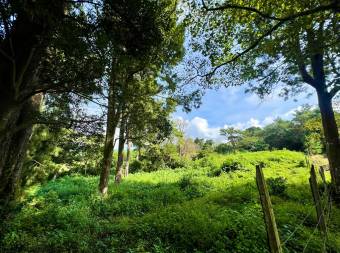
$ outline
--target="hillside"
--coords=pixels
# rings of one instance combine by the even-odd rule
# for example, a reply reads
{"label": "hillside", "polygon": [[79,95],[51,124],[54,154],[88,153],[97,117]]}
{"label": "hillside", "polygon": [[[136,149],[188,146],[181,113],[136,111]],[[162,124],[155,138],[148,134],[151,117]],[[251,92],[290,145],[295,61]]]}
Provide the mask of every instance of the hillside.
{"label": "hillside", "polygon": [[[308,182],[309,173],[303,153],[287,151],[265,151],[249,153],[239,153],[232,155],[223,155],[211,154],[206,157],[193,161],[184,168],[161,170],[155,172],[132,174],[118,186],[110,184],[110,194],[105,198],[101,198],[97,191],[98,177],[74,175],[61,178],[43,185],[29,188],[26,195],[5,223],[2,229],[5,235],[1,242],[1,252],[71,252],[111,252],[267,252],[266,233],[255,178],[255,164],[263,163],[265,178],[281,178],[271,181],[271,195],[281,240],[284,244],[285,252],[321,252],[324,245],[324,239],[315,228],[317,221]],[[333,206],[328,227],[327,252],[340,252],[340,210]]]}

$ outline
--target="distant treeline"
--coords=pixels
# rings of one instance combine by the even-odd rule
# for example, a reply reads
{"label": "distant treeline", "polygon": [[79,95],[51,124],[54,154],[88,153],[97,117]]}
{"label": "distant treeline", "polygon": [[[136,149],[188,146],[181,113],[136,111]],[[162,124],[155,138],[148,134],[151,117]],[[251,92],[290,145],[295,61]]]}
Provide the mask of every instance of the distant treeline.
{"label": "distant treeline", "polygon": [[[278,118],[272,123],[263,128],[257,127],[251,127],[244,130],[239,130],[231,127],[225,129],[221,129],[221,135],[226,136],[227,143],[220,144],[215,146],[214,150],[219,153],[225,153],[232,152],[237,150],[242,151],[259,151],[266,150],[285,149],[298,151],[302,151],[307,153],[316,154],[324,153],[326,150],[321,120],[321,115],[319,109],[314,109],[309,106],[305,106],[294,113],[292,120],[285,120]],[[195,142],[204,147],[204,141],[196,138]],[[337,122],[340,122],[340,114],[336,112],[336,118]]]}
{"label": "distant treeline", "polygon": [[[125,159],[124,163],[130,162],[130,172],[145,171],[153,171],[163,168],[172,168],[185,167],[192,160],[204,157],[213,152],[224,154],[245,151],[255,151],[284,149],[300,151],[315,154],[325,153],[325,147],[319,110],[306,106],[295,112],[291,120],[285,120],[278,118],[272,123],[263,128],[257,127],[252,127],[242,130],[231,128],[221,129],[221,134],[226,137],[225,143],[217,143],[212,140],[187,138],[184,133],[184,127],[174,123],[172,133],[163,143],[133,143],[130,160]],[[36,128],[28,151],[28,155],[24,164],[26,168],[22,184],[30,184],[72,173],[78,173],[86,175],[99,175],[102,156],[103,142],[104,135],[84,135],[68,129],[61,129],[52,130],[42,126]],[[117,160],[117,152],[115,152],[112,166],[113,168]],[[340,123],[340,114],[336,113],[336,118]]]}

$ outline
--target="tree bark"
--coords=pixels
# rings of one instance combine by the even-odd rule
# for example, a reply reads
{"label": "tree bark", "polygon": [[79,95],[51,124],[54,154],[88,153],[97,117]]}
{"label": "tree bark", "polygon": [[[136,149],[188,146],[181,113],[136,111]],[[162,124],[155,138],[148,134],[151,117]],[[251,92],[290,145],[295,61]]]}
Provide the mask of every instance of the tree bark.
{"label": "tree bark", "polygon": [[136,160],[139,161],[140,161],[141,157],[141,147],[139,146],[137,146],[137,151]]}
{"label": "tree bark", "polygon": [[322,27],[321,25],[317,35],[315,31],[311,29],[307,29],[307,46],[311,63],[312,76],[308,71],[304,62],[305,58],[302,53],[301,46],[299,42],[299,38],[297,35],[297,57],[296,61],[298,65],[301,76],[304,82],[316,89],[319,107],[321,115],[324,134],[326,145],[326,150],[330,168],[332,182],[333,194],[336,202],[340,205],[340,145],[339,134],[332,105],[332,99],[336,92],[329,92],[327,88],[326,77],[324,66],[324,52],[325,46],[321,38],[323,33]]}
{"label": "tree bark", "polygon": [[124,117],[121,122],[120,129],[119,137],[118,154],[117,164],[116,168],[115,177],[115,183],[119,184],[121,182],[122,178],[122,173],[124,158],[124,153],[123,155],[125,140],[125,135],[124,137],[125,132],[125,128],[126,122]]}
{"label": "tree bark", "polygon": [[114,139],[116,128],[118,124],[119,116],[119,112],[115,110],[115,92],[114,81],[112,81],[109,90],[108,105],[107,118],[106,135],[105,139],[103,157],[102,168],[100,176],[99,189],[100,193],[104,195],[107,193],[110,173],[112,162],[113,151],[114,145]]}
{"label": "tree bark", "polygon": [[332,105],[332,98],[330,94],[325,90],[321,89],[317,89],[318,101],[322,119],[322,123],[326,142],[326,150],[328,158],[330,169],[332,182],[334,190],[334,195],[336,199],[337,203],[340,203],[340,145],[338,127],[336,122]]}
{"label": "tree bark", "polygon": [[27,149],[27,145],[32,132],[32,120],[39,109],[42,99],[42,94],[33,95],[26,97],[22,94],[29,94],[38,84],[40,63],[45,54],[49,39],[54,30],[60,23],[64,15],[65,1],[59,0],[51,2],[46,0],[37,0],[21,5],[15,6],[16,15],[13,22],[8,17],[2,16],[3,21],[12,22],[12,26],[5,27],[6,32],[5,37],[0,43],[0,156],[0,203],[6,203],[15,198],[19,188],[21,177],[21,169],[24,157]]}
{"label": "tree bark", "polygon": [[[33,124],[30,124],[17,131],[8,131],[4,136],[0,137],[0,198],[1,204],[7,205],[8,201],[15,199],[20,192],[22,164],[26,153],[28,143],[31,137]],[[37,113],[40,107],[43,95],[41,94],[37,94],[28,101],[26,102],[24,106],[9,118],[8,123],[13,128],[15,128],[26,122],[31,120],[33,114]]]}
{"label": "tree bark", "polygon": [[126,178],[129,174],[129,165],[131,154],[131,143],[128,139],[128,136],[127,138],[127,144],[126,153],[125,168],[124,173],[125,171],[125,176]]}

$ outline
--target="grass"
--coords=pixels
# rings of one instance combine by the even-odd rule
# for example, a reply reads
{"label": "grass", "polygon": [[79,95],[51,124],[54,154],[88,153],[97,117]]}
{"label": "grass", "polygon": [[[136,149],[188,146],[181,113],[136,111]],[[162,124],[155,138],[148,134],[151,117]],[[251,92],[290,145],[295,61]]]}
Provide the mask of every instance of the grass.
{"label": "grass", "polygon": [[[172,170],[165,169],[150,173],[139,173],[131,175],[118,186],[111,182],[109,195],[103,199],[97,192],[98,177],[86,177],[77,175],[64,177],[41,186],[31,187],[23,200],[12,214],[4,223],[3,232],[4,236],[0,245],[0,252],[187,252],[267,252],[266,233],[255,180],[255,165],[261,163],[265,166],[264,173],[266,178],[285,178],[283,190],[272,195],[272,200],[280,235],[281,241],[285,241],[300,224],[294,235],[284,245],[284,252],[302,252],[309,240],[305,252],[322,252],[324,239],[315,228],[317,221],[308,182],[308,172],[303,154],[289,151],[242,153],[231,155],[223,155],[213,154],[190,163],[189,167]],[[328,252],[340,252],[340,210],[333,207],[329,223],[329,231],[326,245]]]}

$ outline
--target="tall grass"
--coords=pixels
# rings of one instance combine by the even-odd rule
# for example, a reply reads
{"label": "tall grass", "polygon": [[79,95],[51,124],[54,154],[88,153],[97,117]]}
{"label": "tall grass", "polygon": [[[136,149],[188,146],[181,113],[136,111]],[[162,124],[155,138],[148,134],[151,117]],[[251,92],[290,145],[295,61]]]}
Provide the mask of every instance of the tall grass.
{"label": "tall grass", "polygon": [[[264,165],[265,178],[282,178],[284,186],[279,194],[271,195],[280,235],[281,241],[285,241],[300,223],[301,225],[283,247],[286,252],[301,252],[309,239],[306,252],[321,252],[325,239],[314,229],[317,222],[308,183],[308,171],[303,154],[289,151],[243,153],[228,155],[213,154],[190,163],[188,167],[171,170],[165,169],[150,173],[139,173],[131,175],[118,186],[111,183],[109,196],[102,198],[97,192],[98,177],[86,177],[77,175],[64,177],[41,186],[31,187],[22,202],[2,226],[4,236],[1,241],[0,252],[262,252],[267,252],[266,233],[255,180],[255,165],[260,163]],[[328,252],[340,252],[340,210],[334,207],[329,222],[329,235],[326,243]]]}

